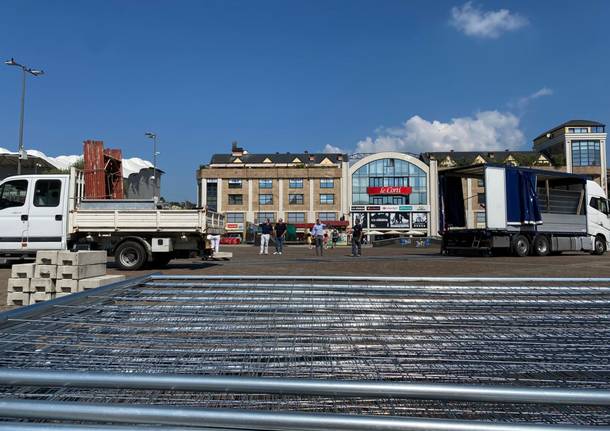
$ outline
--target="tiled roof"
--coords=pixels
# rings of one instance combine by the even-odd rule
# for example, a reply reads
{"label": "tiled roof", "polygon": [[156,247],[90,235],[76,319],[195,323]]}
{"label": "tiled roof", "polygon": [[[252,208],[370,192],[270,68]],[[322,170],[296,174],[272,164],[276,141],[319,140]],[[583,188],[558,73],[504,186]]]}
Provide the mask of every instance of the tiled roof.
{"label": "tiled roof", "polygon": [[570,120],[563,123],[549,130],[544,132],[535,138],[533,139],[536,140],[545,136],[549,133],[552,133],[560,129],[567,127],[577,127],[581,126],[585,127],[592,126],[605,126],[605,124],[596,121],[588,120]]}
{"label": "tiled roof", "polygon": [[[440,162],[444,160],[448,157],[455,162],[457,166],[465,166],[473,164],[478,157],[482,157],[485,162],[492,162],[501,163],[511,156],[521,165],[527,165],[532,163],[538,159],[542,154],[536,151],[493,151],[467,152],[451,151],[449,152],[434,152],[422,153],[421,157],[424,162],[429,163],[430,159],[433,158]],[[544,156],[552,162],[545,153]]]}
{"label": "tiled roof", "polygon": [[275,164],[288,164],[292,163],[301,164],[320,164],[326,157],[330,162],[338,164],[348,160],[348,155],[339,153],[248,153],[237,156],[230,154],[215,154],[211,157],[210,164],[233,164],[237,158],[244,164],[262,164],[266,163]]}

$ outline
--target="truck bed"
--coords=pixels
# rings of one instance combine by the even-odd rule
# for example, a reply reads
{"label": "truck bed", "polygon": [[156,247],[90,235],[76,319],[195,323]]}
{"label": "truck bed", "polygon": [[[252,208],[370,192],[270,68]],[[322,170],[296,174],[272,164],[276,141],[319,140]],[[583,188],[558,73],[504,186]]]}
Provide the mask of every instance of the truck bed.
{"label": "truck bed", "polygon": [[194,210],[91,210],[76,209],[70,213],[70,233],[85,232],[161,232],[205,233],[220,234],[224,226],[224,221],[221,215],[201,209]]}

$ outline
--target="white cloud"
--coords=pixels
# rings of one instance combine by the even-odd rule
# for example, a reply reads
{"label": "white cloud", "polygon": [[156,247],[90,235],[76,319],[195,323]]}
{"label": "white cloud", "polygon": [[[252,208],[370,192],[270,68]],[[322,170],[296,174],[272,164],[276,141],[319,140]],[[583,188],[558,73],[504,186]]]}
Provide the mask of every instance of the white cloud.
{"label": "white cloud", "polygon": [[453,7],[451,11],[451,16],[450,23],[456,28],[469,36],[485,38],[497,38],[503,33],[516,30],[528,24],[528,20],[524,17],[516,13],[511,12],[506,9],[502,9],[495,11],[484,11],[469,1],[460,7]]}
{"label": "white cloud", "polygon": [[449,122],[429,121],[418,116],[411,117],[399,128],[386,128],[378,132],[376,138],[369,137],[357,143],[354,153],[370,153],[382,151],[394,151],[418,153],[423,152],[448,151],[452,149],[458,151],[476,151],[512,149],[522,147],[525,141],[523,133],[519,128],[519,118],[511,113],[503,113],[495,110],[478,112],[474,117],[466,117],[454,118]]}
{"label": "white cloud", "polygon": [[543,87],[537,91],[527,96],[519,98],[515,106],[523,110],[532,101],[537,99],[541,97],[550,96],[554,94],[553,90],[547,87]]}
{"label": "white cloud", "polygon": [[345,151],[339,147],[328,144],[326,144],[323,150],[324,153],[345,153]]}

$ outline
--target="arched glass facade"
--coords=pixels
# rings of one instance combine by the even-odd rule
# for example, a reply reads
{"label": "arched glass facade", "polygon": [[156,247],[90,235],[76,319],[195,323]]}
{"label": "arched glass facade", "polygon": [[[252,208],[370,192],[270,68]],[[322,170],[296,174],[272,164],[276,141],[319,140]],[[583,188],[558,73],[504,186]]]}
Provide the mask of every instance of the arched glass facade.
{"label": "arched glass facade", "polygon": [[[391,158],[387,158],[373,161],[361,167],[352,174],[352,205],[423,205],[428,204],[427,187],[427,173],[417,166],[404,160]],[[408,195],[370,195],[366,192],[368,187],[412,187],[412,192]]]}

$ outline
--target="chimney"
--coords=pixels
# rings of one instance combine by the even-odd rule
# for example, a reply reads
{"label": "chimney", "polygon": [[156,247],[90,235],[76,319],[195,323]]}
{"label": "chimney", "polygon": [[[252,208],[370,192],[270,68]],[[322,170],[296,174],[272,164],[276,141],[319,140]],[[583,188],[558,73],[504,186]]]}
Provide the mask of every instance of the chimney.
{"label": "chimney", "polygon": [[238,147],[238,143],[237,141],[233,141],[232,144],[232,152],[231,150],[232,156],[238,157],[243,155],[244,153],[244,149],[240,147]]}

